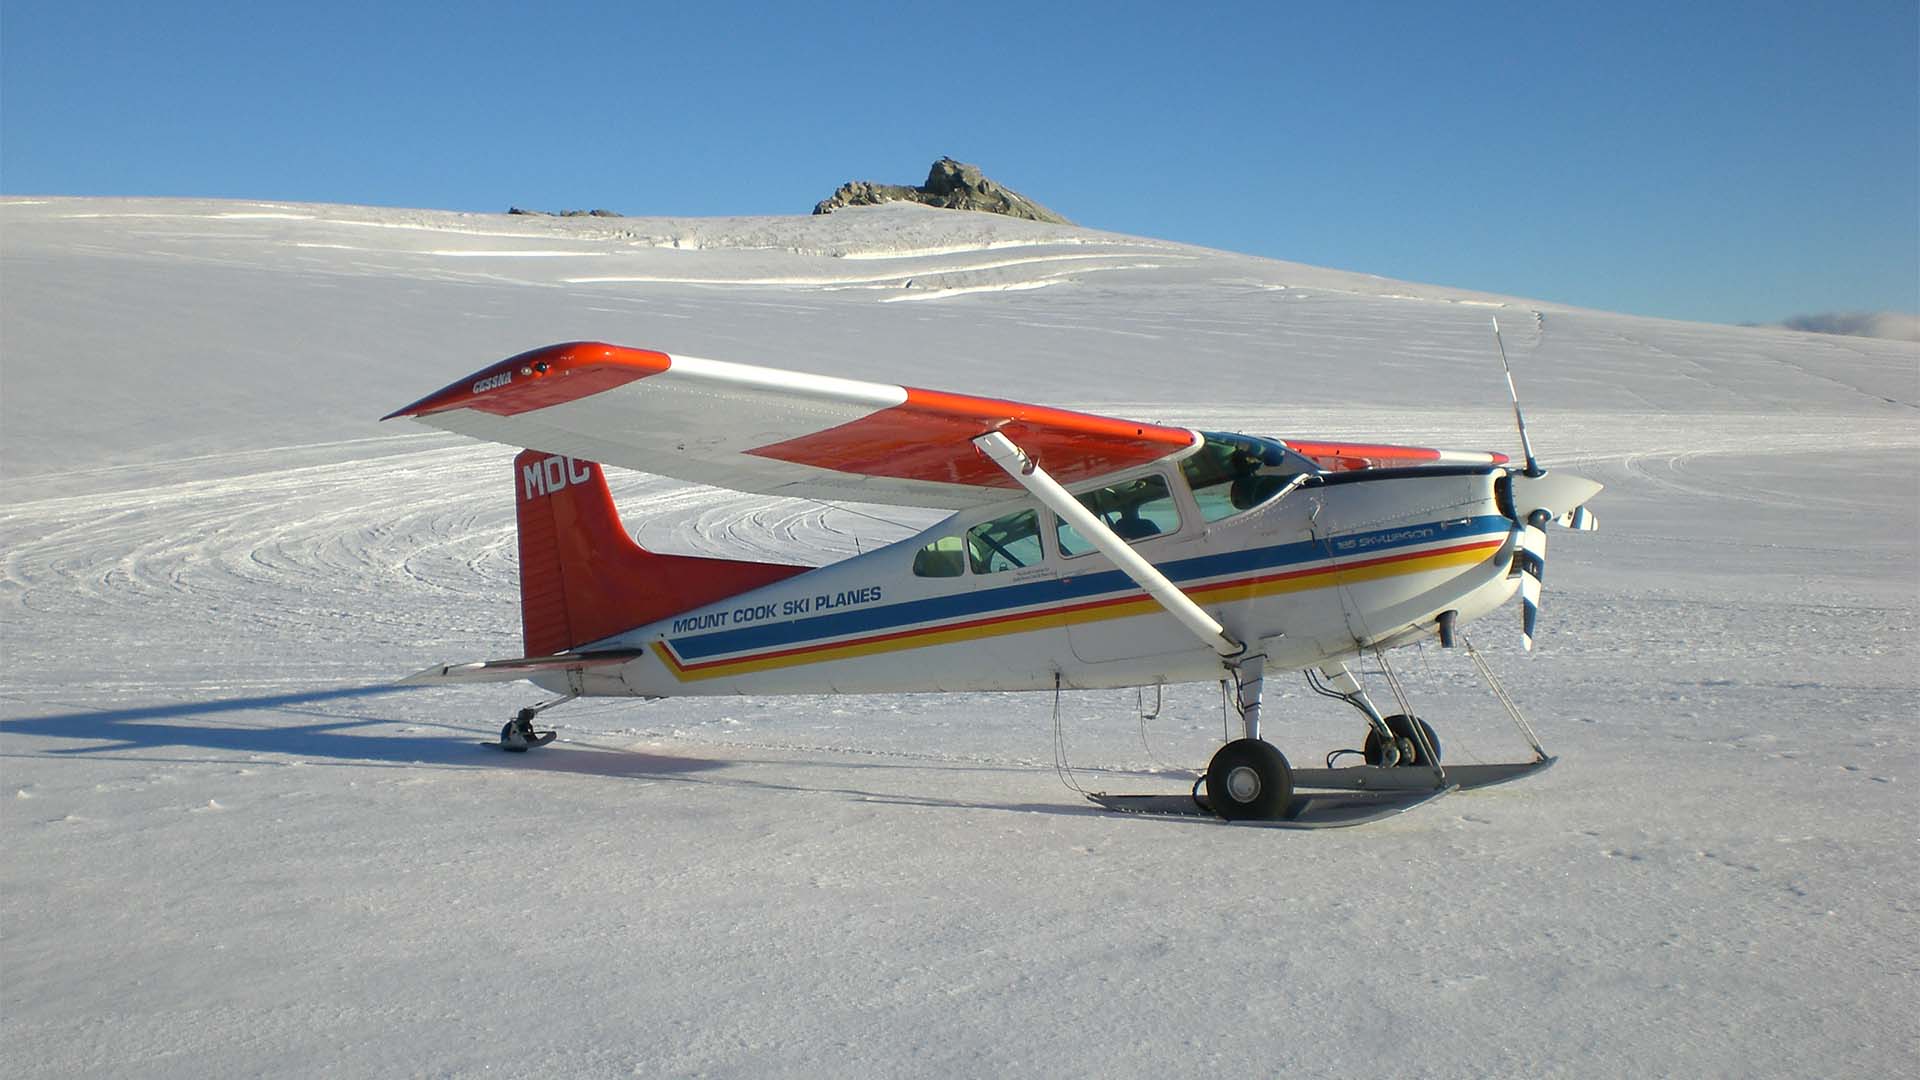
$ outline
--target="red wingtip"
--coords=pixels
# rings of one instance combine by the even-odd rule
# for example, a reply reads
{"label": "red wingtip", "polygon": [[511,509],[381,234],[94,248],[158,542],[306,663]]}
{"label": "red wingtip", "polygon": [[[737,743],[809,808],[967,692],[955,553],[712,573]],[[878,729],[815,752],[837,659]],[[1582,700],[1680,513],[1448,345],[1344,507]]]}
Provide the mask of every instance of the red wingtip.
{"label": "red wingtip", "polygon": [[499,361],[381,418],[416,417],[462,408],[469,408],[498,415],[513,415],[570,401],[667,370],[671,360],[665,353],[592,342],[570,342],[539,348]]}

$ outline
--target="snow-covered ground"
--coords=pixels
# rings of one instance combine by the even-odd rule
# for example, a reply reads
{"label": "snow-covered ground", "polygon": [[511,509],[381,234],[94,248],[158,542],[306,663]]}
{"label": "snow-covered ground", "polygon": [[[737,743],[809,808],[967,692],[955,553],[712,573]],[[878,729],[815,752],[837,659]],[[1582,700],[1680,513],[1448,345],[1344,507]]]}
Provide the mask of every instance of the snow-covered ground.
{"label": "snow-covered ground", "polygon": [[[0,1070],[9,1075],[981,1075],[1882,1076],[1920,1066],[1920,827],[1916,615],[1920,613],[1920,346],[1643,319],[1368,277],[1066,227],[896,205],[801,218],[556,220],[343,207],[149,200],[14,199],[0,204],[0,645]],[[562,742],[524,758],[482,749],[530,687],[395,691],[390,680],[430,663],[518,652],[509,450],[373,419],[490,361],[535,345],[582,338],[1271,434],[1352,436],[1513,449],[1488,316],[1499,315],[1542,457],[1605,481],[1599,534],[1555,534],[1539,654],[1521,656],[1513,608],[1471,627],[1561,763],[1526,783],[1452,796],[1381,825],[1311,834],[1126,817],[1094,811],[1056,776],[1051,698],[1000,694],[575,703],[551,713]],[[630,475],[615,485],[631,529],[656,550],[828,559],[901,536],[926,515],[753,498]],[[1180,791],[1222,731],[1215,686],[1174,687],[1150,720],[1132,692],[1067,695],[1059,729],[1083,786]],[[1524,749],[1457,655],[1426,648],[1393,659],[1454,760],[1501,760]],[[1269,733],[1298,762],[1359,740],[1357,717],[1279,676],[1269,681]]]}

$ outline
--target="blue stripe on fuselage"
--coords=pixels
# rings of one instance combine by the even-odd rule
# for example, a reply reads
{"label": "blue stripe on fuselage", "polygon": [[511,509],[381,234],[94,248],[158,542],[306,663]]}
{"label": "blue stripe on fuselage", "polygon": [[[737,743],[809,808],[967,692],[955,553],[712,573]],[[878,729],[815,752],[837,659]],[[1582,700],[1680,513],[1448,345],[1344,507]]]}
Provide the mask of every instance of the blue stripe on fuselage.
{"label": "blue stripe on fuselage", "polygon": [[[1116,592],[1140,591],[1130,578],[1116,569],[988,589],[982,589],[831,614],[670,639],[674,652],[687,661],[928,623],[937,623],[1020,608],[1073,602]],[[1202,556],[1159,564],[1159,570],[1179,585],[1217,577],[1267,572],[1291,565],[1336,557],[1363,556],[1444,541],[1456,543],[1479,535],[1510,532],[1513,523],[1498,514],[1400,526],[1368,532]],[[1434,529],[1433,535],[1410,536],[1406,533]]]}

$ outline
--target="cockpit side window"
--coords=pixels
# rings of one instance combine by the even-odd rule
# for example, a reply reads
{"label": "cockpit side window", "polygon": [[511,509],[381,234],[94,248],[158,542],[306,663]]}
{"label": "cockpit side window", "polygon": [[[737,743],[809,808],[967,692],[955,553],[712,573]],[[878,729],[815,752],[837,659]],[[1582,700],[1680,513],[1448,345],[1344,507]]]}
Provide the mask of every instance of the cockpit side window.
{"label": "cockpit side window", "polygon": [[1212,522],[1237,514],[1271,498],[1297,473],[1318,471],[1312,463],[1276,442],[1255,437],[1204,432],[1203,446],[1181,462],[1181,469],[1205,521]]}

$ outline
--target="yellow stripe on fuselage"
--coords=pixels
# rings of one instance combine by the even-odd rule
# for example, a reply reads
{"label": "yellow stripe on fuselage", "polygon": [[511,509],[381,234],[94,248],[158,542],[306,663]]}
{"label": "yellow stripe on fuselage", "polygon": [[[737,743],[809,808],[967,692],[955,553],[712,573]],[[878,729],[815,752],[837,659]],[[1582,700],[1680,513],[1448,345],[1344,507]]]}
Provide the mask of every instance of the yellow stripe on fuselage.
{"label": "yellow stripe on fuselage", "polygon": [[[957,625],[893,631],[840,643],[792,646],[756,656],[683,665],[662,640],[652,643],[655,653],[680,682],[688,682],[853,658],[1051,628],[1139,616],[1162,610],[1158,602],[1143,594],[1010,615],[988,617]],[[1357,566],[1322,567],[1196,587],[1187,593],[1197,602],[1229,604],[1293,592],[1347,585],[1477,563],[1504,543],[1502,539],[1421,555],[1392,558]]]}

